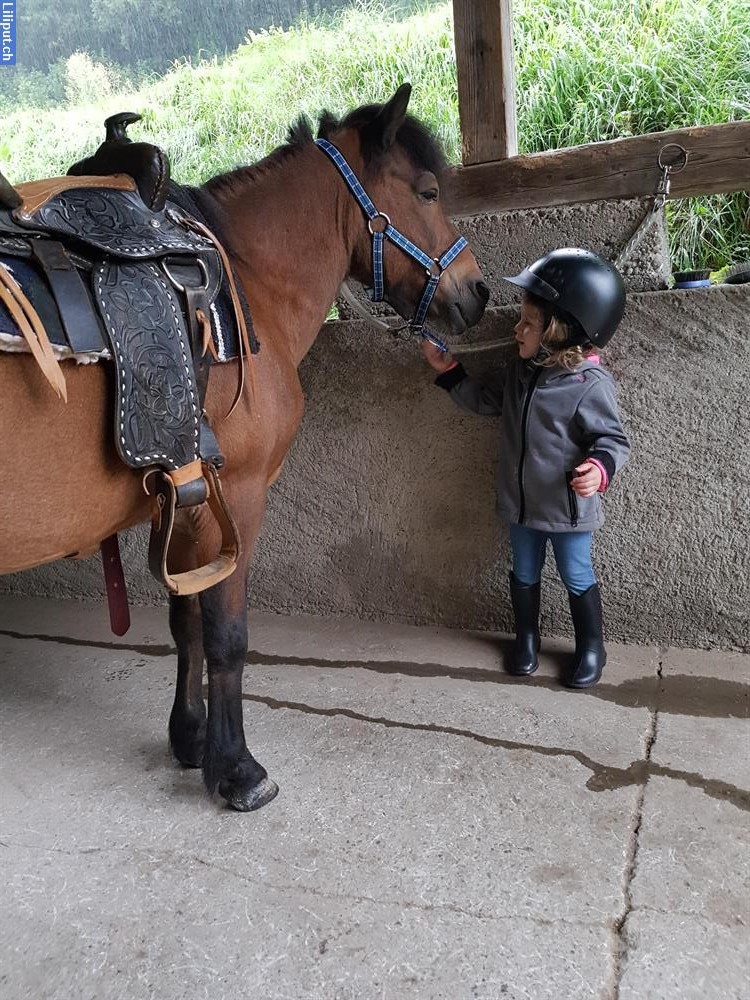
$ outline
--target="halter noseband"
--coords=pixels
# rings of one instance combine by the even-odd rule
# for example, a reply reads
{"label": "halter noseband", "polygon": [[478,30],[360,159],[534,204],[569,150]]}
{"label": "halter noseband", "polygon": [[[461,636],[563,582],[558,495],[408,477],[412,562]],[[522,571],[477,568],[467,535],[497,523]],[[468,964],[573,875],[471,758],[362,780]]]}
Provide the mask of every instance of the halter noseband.
{"label": "halter noseband", "polygon": [[[408,323],[409,327],[423,334],[426,316],[442,274],[468,244],[465,238],[460,236],[440,258],[431,258],[393,226],[388,215],[377,210],[343,155],[338,148],[327,140],[320,138],[314,142],[330,158],[341,174],[368,219],[368,227],[373,239],[373,289],[371,295],[372,301],[379,302],[384,300],[384,275],[383,258],[384,242],[387,238],[424,267],[428,277],[415,317]],[[427,339],[436,342],[437,338],[431,333]],[[380,227],[375,229],[375,222]]]}

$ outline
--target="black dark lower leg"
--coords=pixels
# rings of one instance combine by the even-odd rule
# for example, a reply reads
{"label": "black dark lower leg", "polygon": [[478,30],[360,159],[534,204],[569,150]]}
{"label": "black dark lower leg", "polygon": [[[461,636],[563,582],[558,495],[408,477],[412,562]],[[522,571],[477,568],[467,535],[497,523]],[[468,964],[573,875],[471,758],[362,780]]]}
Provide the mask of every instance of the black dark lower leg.
{"label": "black dark lower leg", "polygon": [[208,672],[208,719],[205,751],[203,761],[204,780],[209,791],[213,793],[217,789],[234,809],[248,811],[262,806],[276,795],[278,788],[267,776],[267,772],[252,756],[246,745],[243,722],[242,677],[247,650],[247,614],[243,600],[241,610],[232,613],[228,594],[224,586],[220,585],[201,595],[203,640]]}
{"label": "black dark lower leg", "polygon": [[170,597],[170,628],[178,651],[178,664],[175,697],[169,723],[170,744],[178,761],[187,767],[202,767],[206,733],[206,711],[202,693],[203,662],[204,661],[200,604],[197,596],[174,597]]}

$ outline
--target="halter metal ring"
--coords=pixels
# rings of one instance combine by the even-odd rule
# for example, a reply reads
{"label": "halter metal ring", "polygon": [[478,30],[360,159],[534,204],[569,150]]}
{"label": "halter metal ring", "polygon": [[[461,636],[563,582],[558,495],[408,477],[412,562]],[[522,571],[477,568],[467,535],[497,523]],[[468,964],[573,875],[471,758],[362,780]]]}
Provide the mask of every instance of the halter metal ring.
{"label": "halter metal ring", "polygon": [[[391,219],[385,212],[378,212],[368,220],[368,229],[371,235],[375,235],[377,233],[383,233],[391,224]],[[385,224],[382,229],[373,229],[373,222],[379,219],[384,220]]]}
{"label": "halter metal ring", "polygon": [[430,277],[440,277],[445,269],[441,263],[439,258],[433,258],[433,264],[429,268],[425,268],[426,274]]}
{"label": "halter metal ring", "polygon": [[[668,170],[673,173],[677,173],[683,170],[687,164],[689,156],[689,152],[679,143],[673,142],[665,144],[659,151],[657,161],[660,169],[664,170]],[[679,158],[674,164],[666,163],[662,160],[665,152],[670,149],[675,149],[679,151]]]}

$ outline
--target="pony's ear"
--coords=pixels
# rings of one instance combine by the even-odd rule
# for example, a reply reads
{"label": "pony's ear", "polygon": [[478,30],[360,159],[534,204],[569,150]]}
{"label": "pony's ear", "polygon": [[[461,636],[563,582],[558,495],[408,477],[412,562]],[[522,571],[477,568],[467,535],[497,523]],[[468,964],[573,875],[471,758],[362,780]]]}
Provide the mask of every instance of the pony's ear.
{"label": "pony's ear", "polygon": [[382,108],[374,122],[375,133],[379,147],[384,153],[393,145],[397,133],[404,121],[409,103],[412,88],[410,83],[404,83],[398,89],[394,95]]}

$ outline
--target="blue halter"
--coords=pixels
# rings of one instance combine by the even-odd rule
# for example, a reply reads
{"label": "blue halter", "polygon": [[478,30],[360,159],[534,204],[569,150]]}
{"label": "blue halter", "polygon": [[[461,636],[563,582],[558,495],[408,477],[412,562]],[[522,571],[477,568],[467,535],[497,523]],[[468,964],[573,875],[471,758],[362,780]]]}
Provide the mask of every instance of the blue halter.
{"label": "blue halter", "polygon": [[321,138],[314,141],[318,147],[325,152],[340,172],[368,219],[368,227],[373,239],[373,289],[371,295],[372,301],[378,302],[384,300],[384,273],[383,260],[384,242],[387,238],[424,267],[428,277],[416,314],[407,325],[445,351],[447,347],[431,332],[425,332],[425,319],[442,274],[468,244],[464,237],[460,236],[440,258],[431,258],[393,226],[388,215],[377,210],[355,174],[338,148],[327,140]]}

